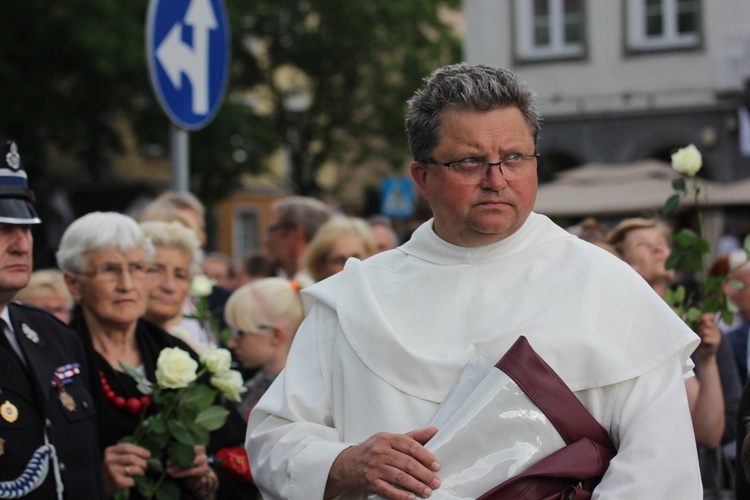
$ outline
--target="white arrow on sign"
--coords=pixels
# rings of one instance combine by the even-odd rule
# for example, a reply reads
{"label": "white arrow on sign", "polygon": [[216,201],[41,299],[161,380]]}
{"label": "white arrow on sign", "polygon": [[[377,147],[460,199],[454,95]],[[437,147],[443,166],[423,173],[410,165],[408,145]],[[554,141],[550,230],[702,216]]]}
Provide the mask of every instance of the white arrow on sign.
{"label": "white arrow on sign", "polygon": [[188,8],[183,23],[193,27],[193,46],[191,47],[182,41],[182,23],[178,21],[171,29],[156,51],[156,56],[167,74],[174,87],[179,90],[181,86],[181,74],[185,73],[192,86],[192,101],[193,113],[197,115],[206,115],[209,110],[208,68],[209,62],[209,30],[216,29],[218,25],[210,0],[192,0]]}

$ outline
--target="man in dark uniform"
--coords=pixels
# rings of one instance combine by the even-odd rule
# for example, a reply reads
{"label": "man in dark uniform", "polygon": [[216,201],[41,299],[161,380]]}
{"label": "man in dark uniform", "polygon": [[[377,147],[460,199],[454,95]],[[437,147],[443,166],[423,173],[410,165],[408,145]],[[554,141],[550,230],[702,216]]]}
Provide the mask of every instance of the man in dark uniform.
{"label": "man in dark uniform", "polygon": [[75,333],[52,315],[38,308],[11,302],[14,295],[28,283],[32,269],[32,239],[30,226],[41,222],[32,204],[33,197],[14,142],[9,142],[0,148],[0,321],[0,458],[0,498],[67,499],[103,499],[103,489],[94,406],[88,387],[90,374],[86,365],[83,347]]}

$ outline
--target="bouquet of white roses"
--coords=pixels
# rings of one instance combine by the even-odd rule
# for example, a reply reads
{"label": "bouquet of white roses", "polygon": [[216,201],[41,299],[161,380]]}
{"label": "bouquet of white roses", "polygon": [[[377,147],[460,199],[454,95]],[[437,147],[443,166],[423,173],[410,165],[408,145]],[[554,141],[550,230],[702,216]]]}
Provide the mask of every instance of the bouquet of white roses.
{"label": "bouquet of white roses", "polygon": [[[148,448],[152,456],[148,460],[149,469],[160,475],[157,479],[149,475],[134,478],[139,491],[148,499],[158,494],[159,499],[180,498],[180,491],[177,482],[166,474],[165,461],[167,457],[174,463],[185,469],[191,468],[195,459],[194,445],[208,445],[210,432],[220,428],[224,424],[229,413],[222,405],[215,404],[219,395],[225,399],[239,401],[241,392],[245,391],[241,374],[230,368],[231,356],[228,350],[211,346],[200,355],[200,364],[193,359],[189,353],[177,347],[163,349],[157,360],[155,385],[128,364],[120,363],[122,369],[137,381],[139,390],[152,398],[154,413],[145,408],[141,412],[141,420],[133,435],[120,441]],[[122,490],[117,498],[127,498],[128,490]],[[209,376],[209,385],[200,381],[204,374]]]}

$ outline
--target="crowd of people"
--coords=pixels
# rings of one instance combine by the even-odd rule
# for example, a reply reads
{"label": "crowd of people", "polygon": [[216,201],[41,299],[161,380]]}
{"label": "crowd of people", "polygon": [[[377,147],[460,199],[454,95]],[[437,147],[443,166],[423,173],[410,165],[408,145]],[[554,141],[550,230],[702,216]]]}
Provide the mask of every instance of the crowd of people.
{"label": "crowd of people", "polygon": [[[212,430],[205,445],[194,444],[191,467],[167,459],[165,471],[178,485],[180,498],[364,498],[367,494],[397,500],[429,497],[440,487],[461,498],[481,496],[455,484],[456,457],[440,455],[429,443],[441,435],[433,420],[471,365],[491,367],[523,336],[548,370],[533,382],[545,387],[551,374],[602,428],[611,451],[599,473],[541,468],[546,458],[528,451],[515,482],[501,474],[494,480],[494,498],[539,491],[596,492],[598,498],[702,498],[705,491],[736,490],[737,498],[750,498],[750,438],[746,439],[746,420],[750,418],[748,374],[750,318],[750,261],[741,249],[720,256],[712,267],[727,275],[723,289],[739,309],[733,324],[724,324],[711,314],[702,315],[693,330],[661,299],[675,282],[675,272],[666,268],[672,232],[664,221],[634,217],[607,228],[591,218],[566,230],[534,211],[540,121],[530,89],[507,70],[461,63],[436,70],[410,101],[406,119],[413,181],[434,212],[404,243],[386,216],[362,218],[336,213],[320,200],[301,196],[282,197],[271,206],[265,248],[244,256],[239,263],[219,251],[206,252],[205,208],[193,194],[168,192],[154,199],[135,219],[116,212],[92,212],[77,218],[64,232],[56,254],[58,269],[33,270],[31,227],[41,222],[16,145],[9,141],[0,152],[0,375],[0,498],[110,498],[127,491],[130,498],[141,498],[139,482],[160,476],[149,449],[129,440],[145,416],[160,406],[142,393],[142,382],[124,367],[131,366],[146,380],[157,384],[160,352],[177,347],[198,363],[212,349],[227,348],[243,382],[237,399],[217,399],[227,416],[222,426]],[[567,428],[566,412],[532,400],[557,429]],[[562,452],[578,443],[563,431]],[[490,453],[475,436],[471,453]],[[199,293],[195,289],[202,278],[211,288]],[[502,418],[487,423],[502,429]]]}

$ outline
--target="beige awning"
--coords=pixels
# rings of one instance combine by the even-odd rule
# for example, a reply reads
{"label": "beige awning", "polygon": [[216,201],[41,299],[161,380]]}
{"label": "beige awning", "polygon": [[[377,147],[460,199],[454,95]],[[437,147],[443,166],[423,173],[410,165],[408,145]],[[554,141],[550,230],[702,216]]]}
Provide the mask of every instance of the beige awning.
{"label": "beige awning", "polygon": [[[534,211],[550,216],[586,216],[621,215],[660,210],[666,201],[674,192],[671,184],[672,180],[681,177],[666,163],[655,160],[644,160],[628,164],[613,164],[591,163],[572,169],[560,172],[554,181],[540,185]],[[708,196],[700,202],[706,206],[742,205],[750,204],[750,179],[727,184],[722,184],[700,179],[702,193]],[[682,205],[688,206],[693,204],[692,197],[682,200]]]}

